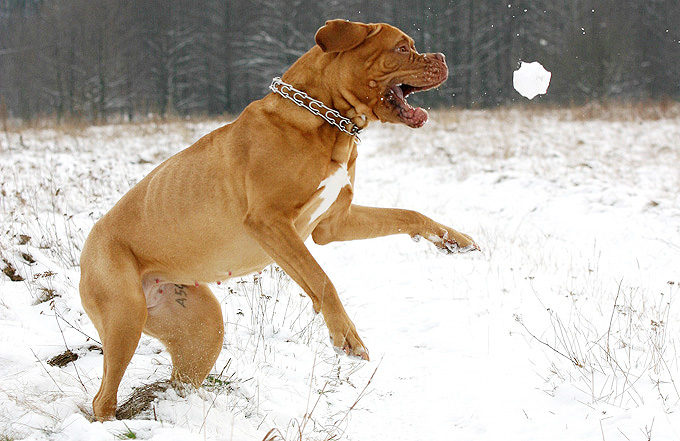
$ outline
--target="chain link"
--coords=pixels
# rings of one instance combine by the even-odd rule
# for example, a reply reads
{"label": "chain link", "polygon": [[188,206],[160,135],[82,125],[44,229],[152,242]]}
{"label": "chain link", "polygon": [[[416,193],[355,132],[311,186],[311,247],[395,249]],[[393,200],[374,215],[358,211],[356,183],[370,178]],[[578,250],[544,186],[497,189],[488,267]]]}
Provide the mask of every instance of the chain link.
{"label": "chain link", "polygon": [[[281,81],[281,77],[274,77],[269,87],[271,91],[280,95],[283,97],[292,101],[297,105],[308,110],[315,115],[320,117],[343,132],[355,137],[358,142],[360,142],[359,135],[362,130],[349,119],[344,117],[336,110],[329,108],[322,102],[312,98],[304,92],[296,89],[290,85]],[[304,102],[307,100],[308,104]]]}

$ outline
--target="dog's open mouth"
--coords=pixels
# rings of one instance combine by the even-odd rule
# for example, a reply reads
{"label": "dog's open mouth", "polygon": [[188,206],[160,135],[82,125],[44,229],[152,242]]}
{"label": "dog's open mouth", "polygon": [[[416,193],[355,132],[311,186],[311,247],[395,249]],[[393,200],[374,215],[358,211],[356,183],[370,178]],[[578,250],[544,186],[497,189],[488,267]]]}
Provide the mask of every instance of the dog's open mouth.
{"label": "dog's open mouth", "polygon": [[408,103],[406,99],[410,94],[421,91],[430,89],[440,84],[431,86],[419,87],[403,83],[390,86],[386,94],[386,99],[395,109],[400,120],[410,127],[415,128],[423,127],[428,118],[428,112],[419,107],[415,108]]}

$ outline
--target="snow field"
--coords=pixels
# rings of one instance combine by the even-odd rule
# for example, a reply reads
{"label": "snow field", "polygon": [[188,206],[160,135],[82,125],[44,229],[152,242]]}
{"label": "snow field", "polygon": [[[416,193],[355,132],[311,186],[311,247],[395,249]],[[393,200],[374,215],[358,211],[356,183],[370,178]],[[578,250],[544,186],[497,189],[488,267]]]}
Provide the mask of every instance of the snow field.
{"label": "snow field", "polygon": [[[680,264],[679,118],[581,118],[572,110],[535,112],[517,109],[497,111],[434,112],[423,129],[373,125],[361,138],[354,201],[359,204],[411,208],[474,237],[484,252],[451,256],[439,255],[427,241],[413,242],[406,236],[318,246],[307,243],[334,283],[371,354],[370,364],[338,356],[329,345],[326,328],[298,287],[275,267],[212,288],[222,301],[226,334],[225,347],[206,386],[197,391],[163,393],[147,412],[133,420],[91,423],[91,400],[101,380],[101,353],[90,348],[98,337],[80,305],[77,289],[79,249],[92,224],[133,184],[158,163],[222,123],[218,121],[100,126],[73,131],[29,129],[0,138],[0,253],[26,281],[0,280],[0,440],[116,440],[131,432],[140,440],[260,440],[274,426],[288,441],[298,439],[373,439],[569,440],[680,439],[678,341]],[[170,358],[158,341],[144,336],[120,387],[120,403],[138,386],[169,377]],[[46,363],[68,347],[80,357],[62,368]]]}

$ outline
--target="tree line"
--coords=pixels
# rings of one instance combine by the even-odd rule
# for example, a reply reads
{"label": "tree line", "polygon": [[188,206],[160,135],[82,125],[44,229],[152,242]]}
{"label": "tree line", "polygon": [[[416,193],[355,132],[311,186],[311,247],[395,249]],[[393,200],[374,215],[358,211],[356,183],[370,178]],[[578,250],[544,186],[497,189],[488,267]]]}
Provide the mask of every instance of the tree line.
{"label": "tree line", "polygon": [[512,73],[521,61],[539,61],[554,74],[550,90],[541,100],[557,104],[614,99],[680,99],[680,5],[677,0],[388,0],[380,2],[365,0],[127,0],[0,0],[0,104],[14,117],[25,119],[47,116],[105,121],[114,118],[132,119],[149,114],[172,115],[239,113],[250,101],[263,97],[271,80],[314,44],[313,34],[329,18],[392,23],[414,37],[418,50],[444,52],[450,68],[450,79],[438,91],[429,92],[424,100],[430,106],[488,107],[523,101],[512,88]]}

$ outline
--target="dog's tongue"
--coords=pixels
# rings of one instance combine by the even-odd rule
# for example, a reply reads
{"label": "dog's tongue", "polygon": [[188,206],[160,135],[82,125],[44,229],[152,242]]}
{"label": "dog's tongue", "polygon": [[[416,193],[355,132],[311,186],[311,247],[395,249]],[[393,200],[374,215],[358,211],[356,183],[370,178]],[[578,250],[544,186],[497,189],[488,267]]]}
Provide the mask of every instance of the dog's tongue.
{"label": "dog's tongue", "polygon": [[416,128],[422,127],[428,119],[428,115],[427,111],[419,107],[415,108],[411,107],[408,110],[401,113],[401,116],[406,123],[411,127]]}
{"label": "dog's tongue", "polygon": [[404,97],[402,88],[397,85],[391,87],[391,89],[395,94],[401,101],[405,101],[405,97]]}
{"label": "dog's tongue", "polygon": [[407,125],[414,128],[418,128],[424,125],[428,118],[428,113],[423,109],[419,107],[417,108],[412,107],[406,100],[403,94],[401,87],[393,86],[392,89],[398,100],[400,109],[399,116]]}

